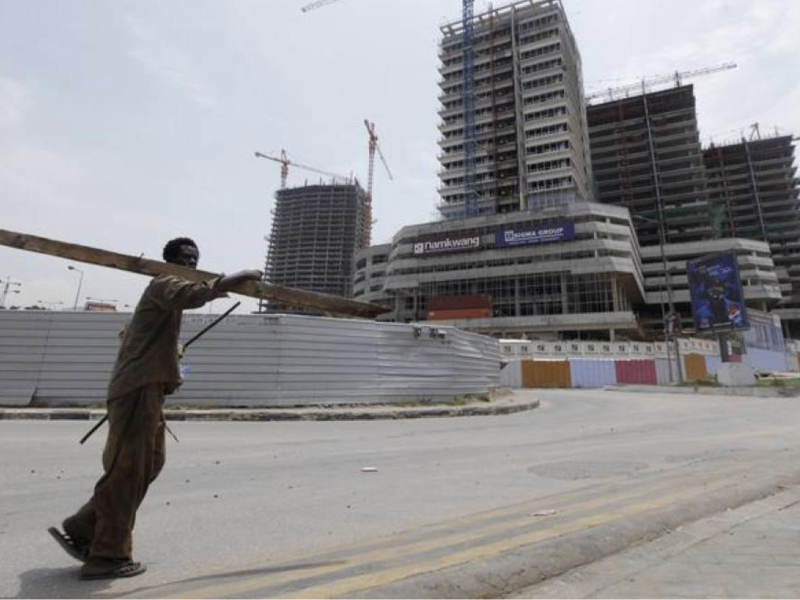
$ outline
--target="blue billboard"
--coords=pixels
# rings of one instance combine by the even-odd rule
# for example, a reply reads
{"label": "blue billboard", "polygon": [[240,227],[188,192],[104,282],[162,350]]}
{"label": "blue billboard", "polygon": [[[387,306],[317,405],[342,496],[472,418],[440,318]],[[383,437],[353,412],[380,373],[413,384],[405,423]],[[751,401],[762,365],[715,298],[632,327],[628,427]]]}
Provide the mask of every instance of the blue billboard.
{"label": "blue billboard", "polygon": [[575,227],[572,221],[562,221],[523,228],[509,227],[495,231],[495,247],[510,247],[566,241],[574,239],[575,235]]}
{"label": "blue billboard", "polygon": [[748,328],[749,325],[735,252],[725,252],[707,256],[687,262],[687,273],[694,321],[697,332],[723,332]]}

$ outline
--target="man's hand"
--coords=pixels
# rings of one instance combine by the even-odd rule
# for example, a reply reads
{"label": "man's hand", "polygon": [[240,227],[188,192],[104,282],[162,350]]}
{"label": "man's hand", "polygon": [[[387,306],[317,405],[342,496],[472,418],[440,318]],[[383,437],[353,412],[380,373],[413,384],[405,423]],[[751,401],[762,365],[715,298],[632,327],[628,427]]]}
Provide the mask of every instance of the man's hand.
{"label": "man's hand", "polygon": [[217,291],[224,294],[238,285],[247,281],[261,281],[263,277],[263,273],[258,270],[244,270],[227,276],[223,277],[216,286]]}

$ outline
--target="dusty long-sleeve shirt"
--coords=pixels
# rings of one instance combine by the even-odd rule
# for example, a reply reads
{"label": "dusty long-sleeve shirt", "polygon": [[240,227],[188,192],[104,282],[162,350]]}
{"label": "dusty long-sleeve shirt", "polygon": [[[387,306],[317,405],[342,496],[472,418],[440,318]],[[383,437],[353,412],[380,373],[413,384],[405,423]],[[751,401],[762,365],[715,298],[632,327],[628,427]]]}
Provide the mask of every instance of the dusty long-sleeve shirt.
{"label": "dusty long-sleeve shirt", "polygon": [[108,390],[108,399],[119,397],[147,384],[162,383],[168,391],[176,388],[180,383],[178,344],[183,309],[198,308],[218,296],[215,289],[219,279],[195,283],[176,276],[163,275],[154,278],[145,290],[123,335],[121,345],[111,377]]}

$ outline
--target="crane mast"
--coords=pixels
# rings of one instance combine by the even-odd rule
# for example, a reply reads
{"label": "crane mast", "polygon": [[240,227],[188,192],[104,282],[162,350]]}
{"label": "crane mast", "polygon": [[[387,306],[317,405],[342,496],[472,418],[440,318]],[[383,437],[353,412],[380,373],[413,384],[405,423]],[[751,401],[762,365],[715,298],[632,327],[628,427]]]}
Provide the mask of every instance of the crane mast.
{"label": "crane mast", "polygon": [[463,98],[464,122],[464,213],[467,218],[478,214],[477,195],[475,188],[475,109],[474,86],[474,0],[463,0],[462,13],[463,43],[463,84],[462,88]]}
{"label": "crane mast", "polygon": [[376,152],[382,162],[391,181],[393,177],[387,162],[378,144],[378,137],[375,130],[375,124],[366,119],[364,121],[369,136],[368,153],[368,163],[367,196],[365,208],[365,225],[361,242],[361,248],[368,248],[371,244],[371,234],[372,226],[374,221],[372,216],[374,172],[374,165]]}

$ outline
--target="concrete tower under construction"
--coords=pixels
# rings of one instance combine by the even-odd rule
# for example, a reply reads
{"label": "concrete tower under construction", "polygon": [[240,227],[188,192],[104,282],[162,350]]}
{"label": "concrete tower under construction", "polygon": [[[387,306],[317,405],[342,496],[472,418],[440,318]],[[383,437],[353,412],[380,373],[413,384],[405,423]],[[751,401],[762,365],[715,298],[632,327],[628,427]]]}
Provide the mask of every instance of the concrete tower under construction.
{"label": "concrete tower under construction", "polygon": [[798,263],[793,254],[800,246],[800,217],[790,138],[707,149],[701,148],[693,86],[680,86],[591,105],[587,109],[597,198],[600,202],[622,206],[630,211],[641,247],[642,269],[645,276],[646,304],[640,311],[643,321],[657,331],[662,325],[666,306],[677,311],[674,317],[687,328],[692,326],[687,274],[687,261],[716,251],[733,251],[737,256],[746,300],[751,307],[767,311],[787,302],[792,291],[789,265]]}
{"label": "concrete tower under construction", "polygon": [[[361,247],[366,227],[366,192],[357,181],[351,183],[308,185],[302,187],[282,189],[277,192],[264,277],[268,282],[277,285],[349,297],[352,289],[354,253]],[[262,303],[261,312],[301,312],[271,301]]]}
{"label": "concrete tower under construction", "polygon": [[714,213],[715,232],[725,236],[753,238],[769,244],[781,285],[782,299],[777,312],[787,325],[787,333],[800,337],[800,192],[798,185],[792,135],[777,135],[753,140],[743,139],[737,143],[711,146],[703,152],[708,182],[709,199]]}
{"label": "concrete tower under construction", "polygon": [[629,209],[634,219],[640,243],[644,246],[659,244],[661,234],[671,243],[694,242],[712,237],[708,198],[693,89],[691,85],[683,86],[588,106],[589,131],[598,202],[620,205]]}
{"label": "concrete tower under construction", "polygon": [[[476,15],[474,19],[472,80],[474,92],[475,156],[474,190],[477,196],[477,213],[486,214],[515,212],[542,203],[589,199],[591,174],[580,55],[561,3],[556,0],[525,0]],[[446,218],[463,216],[465,209],[465,189],[464,30],[461,21],[443,26],[440,53],[440,165],[440,212]]]}

